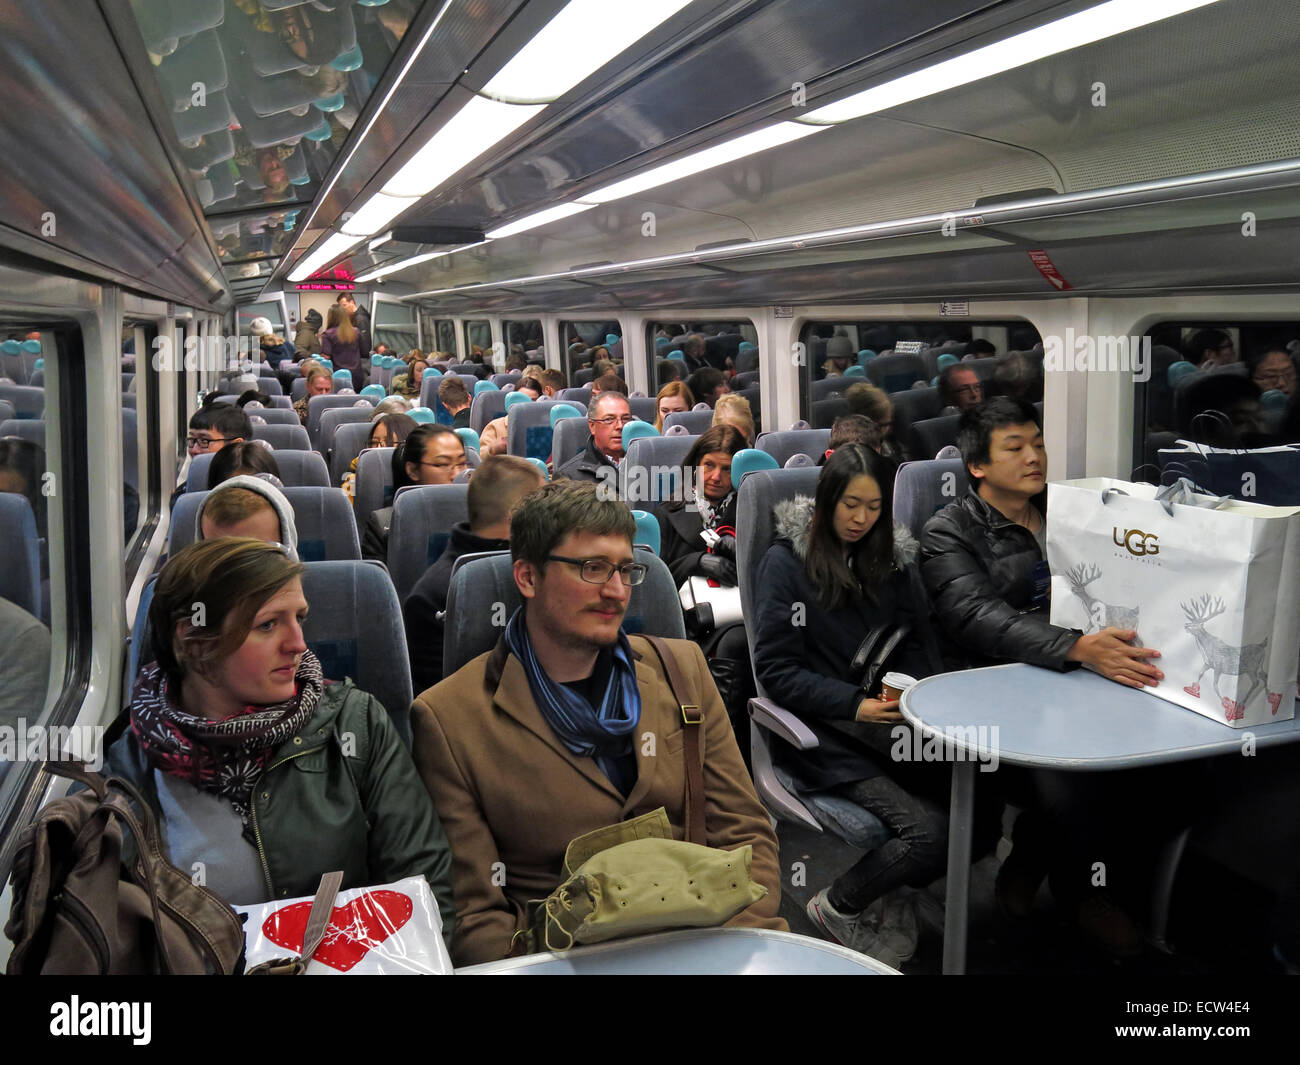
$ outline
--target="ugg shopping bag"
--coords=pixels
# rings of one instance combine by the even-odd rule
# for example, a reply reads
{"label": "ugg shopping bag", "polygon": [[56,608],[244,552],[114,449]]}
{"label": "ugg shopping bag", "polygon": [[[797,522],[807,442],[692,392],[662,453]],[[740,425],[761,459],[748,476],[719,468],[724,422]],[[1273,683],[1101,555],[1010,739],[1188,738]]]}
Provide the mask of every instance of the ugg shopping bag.
{"label": "ugg shopping bag", "polygon": [[1300,637],[1300,508],[1277,508],[1188,494],[1183,502],[1158,500],[1155,486],[1102,478],[1049,483],[1047,553],[1052,576],[1051,623],[1092,633],[1108,626],[1137,630],[1139,644],[1159,650],[1165,680],[1147,692],[1234,727],[1247,727],[1294,717]]}

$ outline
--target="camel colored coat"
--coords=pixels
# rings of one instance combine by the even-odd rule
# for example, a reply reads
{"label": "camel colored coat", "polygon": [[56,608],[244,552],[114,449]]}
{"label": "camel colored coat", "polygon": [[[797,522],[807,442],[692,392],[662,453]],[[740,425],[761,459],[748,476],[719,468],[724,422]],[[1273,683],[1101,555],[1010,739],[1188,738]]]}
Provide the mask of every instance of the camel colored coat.
{"label": "camel colored coat", "polygon": [[[452,874],[457,920],[450,954],[458,967],[506,958],[515,931],[524,926],[526,901],[544,898],[559,884],[565,848],[574,837],[665,806],[676,839],[683,839],[686,783],[681,712],[653,651],[640,637],[630,638],[643,707],[635,738],[638,778],[626,801],[591,758],[574,755],[560,742],[535,705],[522,664],[501,644],[416,698],[412,711],[415,763],[434,801],[453,853]],[[725,850],[752,844],[752,879],[768,888],[768,894],[732,919],[731,925],[786,930],[786,923],[777,916],[780,899],[777,841],[744,765],[725,710],[697,644],[670,639],[683,674],[705,712],[700,745],[704,766],[708,844]]]}

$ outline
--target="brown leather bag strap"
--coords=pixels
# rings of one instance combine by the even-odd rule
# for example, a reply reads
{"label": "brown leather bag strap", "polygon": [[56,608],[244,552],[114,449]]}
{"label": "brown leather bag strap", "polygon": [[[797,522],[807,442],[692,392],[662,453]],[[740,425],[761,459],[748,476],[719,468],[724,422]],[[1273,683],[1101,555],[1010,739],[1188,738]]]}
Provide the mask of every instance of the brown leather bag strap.
{"label": "brown leather bag strap", "polygon": [[705,813],[705,794],[699,733],[703,720],[703,709],[701,704],[687,701],[682,696],[690,692],[674,654],[661,637],[642,634],[660,660],[671,691],[682,715],[687,789],[685,819],[686,841],[707,847],[708,841]]}
{"label": "brown leather bag strap", "polygon": [[320,945],[328,928],[332,914],[333,906],[343,879],[343,871],[334,871],[323,875],[311,907],[304,933],[301,957],[304,969]]}

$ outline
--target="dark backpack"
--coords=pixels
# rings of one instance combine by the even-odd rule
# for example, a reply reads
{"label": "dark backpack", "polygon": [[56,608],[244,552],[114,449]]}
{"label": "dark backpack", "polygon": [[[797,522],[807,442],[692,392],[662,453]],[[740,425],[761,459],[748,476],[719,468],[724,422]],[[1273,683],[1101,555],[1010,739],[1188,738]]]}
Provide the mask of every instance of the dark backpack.
{"label": "dark backpack", "polygon": [[[244,968],[244,939],[241,919],[229,905],[166,860],[153,813],[131,785],[117,778],[107,779],[77,763],[47,763],[48,771],[85,783],[86,789],[48,803],[21,836],[11,877],[14,901],[4,932],[14,945],[6,967],[9,974],[239,974]],[[135,837],[131,867],[123,867],[123,826]]]}

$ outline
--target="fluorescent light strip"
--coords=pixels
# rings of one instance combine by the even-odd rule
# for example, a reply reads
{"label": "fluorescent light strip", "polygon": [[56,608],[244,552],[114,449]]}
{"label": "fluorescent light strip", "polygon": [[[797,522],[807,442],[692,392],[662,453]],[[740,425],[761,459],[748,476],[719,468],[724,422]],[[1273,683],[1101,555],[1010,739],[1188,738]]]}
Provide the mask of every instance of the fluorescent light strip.
{"label": "fluorescent light strip", "polygon": [[381,192],[375,194],[340,227],[341,232],[360,238],[370,237],[388,230],[392,221],[418,202],[418,198],[404,197],[392,197]]}
{"label": "fluorescent light strip", "polygon": [[597,205],[580,201],[557,205],[524,217],[487,233],[487,238],[495,240],[514,235],[582,212]]}
{"label": "fluorescent light strip", "polygon": [[983,79],[1073,49],[1218,2],[1214,0],[1113,0],[896,78],[809,113],[806,120],[837,123],[872,114]]}
{"label": "fluorescent light strip", "polygon": [[393,239],[393,234],[391,230],[377,236],[368,243],[368,250],[372,252]]}
{"label": "fluorescent light strip", "polygon": [[519,100],[555,100],[686,6],[691,0],[572,0],[527,43],[483,88],[488,95]]}
{"label": "fluorescent light strip", "polygon": [[288,280],[295,283],[305,280],[359,243],[359,239],[346,235],[337,233],[332,235],[314,251],[307,255],[288,275]]}
{"label": "fluorescent light strip", "polygon": [[446,250],[423,253],[369,272],[356,278],[356,284],[378,279],[406,268],[443,256],[449,256],[468,249],[480,246],[489,242],[485,240]]}
{"label": "fluorescent light strip", "polygon": [[[1211,172],[1169,180],[1152,181],[1092,190],[1063,196],[1041,198],[878,222],[723,246],[703,252],[685,252],[574,270],[513,278],[415,293],[403,299],[435,296],[478,289],[491,289],[543,281],[609,274],[644,268],[702,262],[773,250],[803,250],[809,246],[839,243],[905,227],[932,228],[937,233],[941,224],[977,217],[987,221],[995,216],[1047,206],[1068,207],[1085,206],[1092,202],[1151,192],[1194,190],[1198,187],[1224,181],[1288,174],[1300,180],[1300,158]],[[982,226],[972,226],[958,231],[978,234]]]}
{"label": "fluorescent light strip", "polygon": [[581,201],[602,204],[654,188],[816,133],[828,127],[790,122],[780,122],[773,125],[684,156],[581,196]]}

